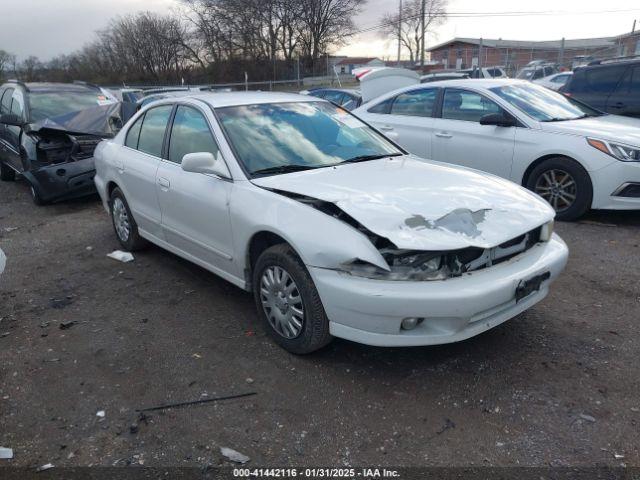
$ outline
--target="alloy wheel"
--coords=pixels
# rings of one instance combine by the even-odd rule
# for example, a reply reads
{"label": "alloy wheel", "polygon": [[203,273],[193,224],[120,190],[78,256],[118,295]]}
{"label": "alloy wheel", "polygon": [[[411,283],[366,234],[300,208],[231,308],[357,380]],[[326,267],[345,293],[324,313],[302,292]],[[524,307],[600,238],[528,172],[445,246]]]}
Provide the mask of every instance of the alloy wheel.
{"label": "alloy wheel", "polygon": [[543,198],[558,212],[562,212],[570,208],[574,203],[577,197],[577,188],[575,179],[566,171],[559,169],[553,169],[543,172],[537,180],[534,189],[535,192]]}
{"label": "alloy wheel", "polygon": [[120,240],[124,242],[127,242],[129,238],[131,229],[127,211],[123,201],[117,197],[113,201],[112,211],[114,226],[117,234]]}

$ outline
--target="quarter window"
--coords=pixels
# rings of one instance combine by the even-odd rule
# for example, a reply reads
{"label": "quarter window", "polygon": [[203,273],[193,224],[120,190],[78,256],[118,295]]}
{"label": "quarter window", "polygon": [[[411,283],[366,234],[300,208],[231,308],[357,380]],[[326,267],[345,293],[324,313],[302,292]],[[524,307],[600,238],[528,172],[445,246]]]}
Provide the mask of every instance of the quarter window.
{"label": "quarter window", "polygon": [[138,149],[138,142],[142,123],[144,119],[144,114],[133,124],[133,126],[129,128],[125,141],[126,146],[134,149]]}
{"label": "quarter window", "polygon": [[177,109],[170,138],[169,155],[169,160],[176,163],[181,164],[183,156],[190,153],[203,152],[207,152],[212,153],[216,158],[218,155],[218,147],[212,135],[207,122],[203,115],[198,111],[192,108],[180,105]]}
{"label": "quarter window", "polygon": [[368,113],[381,114],[388,114],[394,99],[393,97],[388,99],[387,99],[376,105],[375,105],[368,109]]}
{"label": "quarter window", "polygon": [[437,89],[424,89],[411,91],[400,94],[396,97],[391,107],[390,114],[400,115],[426,117],[433,117],[433,109],[435,104],[437,93]]}
{"label": "quarter window", "polygon": [[447,119],[477,122],[485,115],[495,113],[502,113],[501,107],[491,100],[477,93],[458,89],[446,89],[444,97],[442,113],[442,118]]}
{"label": "quarter window", "polygon": [[165,105],[150,109],[146,112],[139,135],[138,150],[157,157],[161,157],[162,153],[162,149],[166,128],[173,106],[171,105]]}
{"label": "quarter window", "polygon": [[19,117],[20,118],[22,118],[23,114],[23,106],[22,108],[23,103],[22,100],[21,95],[18,91],[14,91],[13,95],[12,96],[13,101],[12,101],[10,113]]}
{"label": "quarter window", "polygon": [[341,105],[342,101],[344,95],[343,92],[333,91],[328,91],[324,94],[323,98],[334,103],[338,105]]}

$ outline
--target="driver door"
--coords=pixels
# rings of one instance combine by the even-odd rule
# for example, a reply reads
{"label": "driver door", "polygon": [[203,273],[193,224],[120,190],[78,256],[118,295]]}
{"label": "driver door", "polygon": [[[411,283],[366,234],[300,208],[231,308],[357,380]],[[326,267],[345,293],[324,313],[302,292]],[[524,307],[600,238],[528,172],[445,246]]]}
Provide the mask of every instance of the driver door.
{"label": "driver door", "polygon": [[480,119],[485,115],[495,113],[503,113],[503,109],[496,103],[483,95],[469,90],[453,88],[447,88],[444,93],[441,117],[434,119],[434,135],[433,140],[435,160],[469,167],[494,174],[506,178],[510,177],[514,152],[516,128],[485,125],[480,125]]}

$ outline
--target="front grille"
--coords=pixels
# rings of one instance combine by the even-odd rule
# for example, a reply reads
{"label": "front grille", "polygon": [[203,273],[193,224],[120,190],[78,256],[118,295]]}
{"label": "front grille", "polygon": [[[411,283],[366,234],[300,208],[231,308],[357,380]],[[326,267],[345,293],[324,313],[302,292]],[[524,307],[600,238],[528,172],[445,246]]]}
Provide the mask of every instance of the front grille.
{"label": "front grille", "polygon": [[631,198],[640,198],[640,183],[630,183],[618,191],[614,194],[615,196]]}
{"label": "front grille", "polygon": [[527,251],[540,241],[541,227],[535,229],[501,244],[496,247],[488,249],[474,248],[469,248],[454,252],[451,256],[449,266],[453,273],[460,275],[467,272],[475,271],[490,267],[501,263],[507,261],[516,256]]}

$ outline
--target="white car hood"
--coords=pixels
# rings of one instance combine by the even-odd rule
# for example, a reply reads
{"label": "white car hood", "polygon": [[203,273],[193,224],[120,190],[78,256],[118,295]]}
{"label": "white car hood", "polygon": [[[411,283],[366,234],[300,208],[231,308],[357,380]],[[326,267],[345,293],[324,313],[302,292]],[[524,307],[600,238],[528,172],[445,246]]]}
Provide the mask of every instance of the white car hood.
{"label": "white car hood", "polygon": [[386,238],[402,249],[427,250],[453,250],[471,246],[491,248],[523,234],[553,219],[555,214],[552,208],[539,197],[511,182],[472,170],[438,162],[424,161],[412,156],[405,156],[253,179],[253,183],[264,188],[289,192],[333,203],[373,233]]}
{"label": "white car hood", "polygon": [[633,118],[615,115],[606,115],[599,117],[594,117],[575,120],[555,122],[540,122],[541,129],[545,131],[572,134],[623,143],[638,146],[640,146],[640,119]]}

